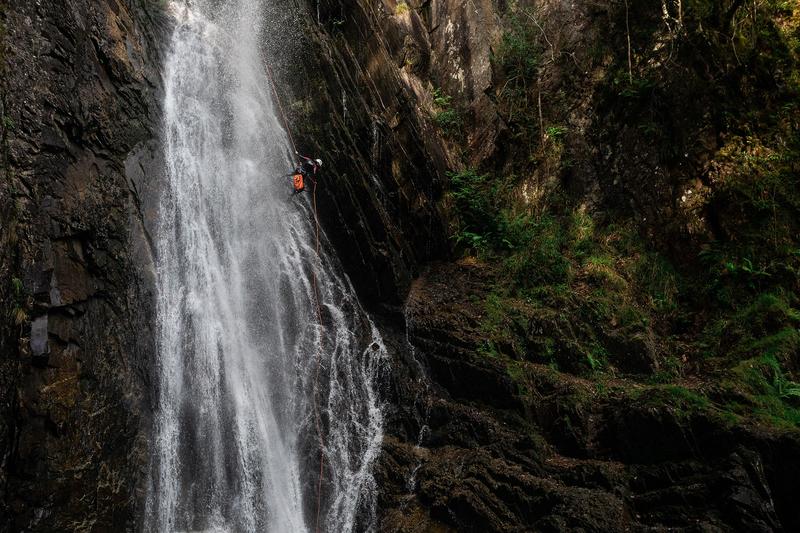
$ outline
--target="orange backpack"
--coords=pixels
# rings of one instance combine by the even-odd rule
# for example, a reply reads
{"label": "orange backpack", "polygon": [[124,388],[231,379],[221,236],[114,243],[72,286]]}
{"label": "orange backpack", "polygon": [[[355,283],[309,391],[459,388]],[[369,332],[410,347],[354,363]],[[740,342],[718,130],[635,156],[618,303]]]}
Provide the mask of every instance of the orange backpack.
{"label": "orange backpack", "polygon": [[293,181],[294,189],[297,193],[304,190],[304,182],[302,174],[297,173],[293,177]]}

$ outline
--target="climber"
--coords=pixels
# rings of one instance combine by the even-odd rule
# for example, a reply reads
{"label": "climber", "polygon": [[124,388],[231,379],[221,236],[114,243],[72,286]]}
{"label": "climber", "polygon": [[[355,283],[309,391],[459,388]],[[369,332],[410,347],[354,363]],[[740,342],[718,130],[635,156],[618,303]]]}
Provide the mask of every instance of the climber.
{"label": "climber", "polygon": [[322,166],[322,159],[312,159],[295,152],[297,156],[304,160],[297,166],[293,175],[292,176],[294,190],[293,195],[299,194],[305,190],[306,182],[310,181],[312,185],[316,185],[316,175],[318,171]]}

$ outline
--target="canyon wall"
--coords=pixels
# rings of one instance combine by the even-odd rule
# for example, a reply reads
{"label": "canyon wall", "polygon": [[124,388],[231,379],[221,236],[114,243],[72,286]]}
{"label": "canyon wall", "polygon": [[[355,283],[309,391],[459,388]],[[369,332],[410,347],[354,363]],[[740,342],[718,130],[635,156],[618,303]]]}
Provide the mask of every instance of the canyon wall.
{"label": "canyon wall", "polygon": [[150,364],[153,348],[151,304],[152,256],[140,195],[149,194],[142,170],[155,155],[147,155],[147,144],[156,135],[159,118],[160,86],[159,57],[167,20],[155,1],[80,1],[4,2],[0,6],[2,30],[2,263],[2,302],[0,450],[0,528],[12,531],[132,530],[143,494],[134,491],[146,470]]}
{"label": "canyon wall", "polygon": [[[757,101],[794,125],[795,109],[781,100],[787,82],[761,61],[746,62],[742,40],[723,62],[711,42],[690,33],[675,4],[583,2],[284,0],[266,8],[275,32],[265,39],[288,125],[300,152],[326,161],[315,196],[322,225],[358,293],[386,336],[393,367],[381,391],[387,404],[387,432],[377,469],[381,531],[521,531],[661,529],[781,531],[800,527],[792,496],[800,444],[795,425],[771,426],[745,412],[753,396],[722,391],[731,374],[762,364],[748,358],[724,363],[702,355],[699,338],[712,311],[686,299],[630,322],[602,313],[614,302],[596,300],[586,316],[575,302],[602,292],[617,300],[636,299],[639,286],[626,277],[625,266],[656,253],[696,270],[699,251],[706,257],[748,220],[718,177],[731,163],[718,157],[728,142],[757,130]],[[151,238],[162,165],[158,149],[161,57],[170,25],[162,2],[138,0],[45,0],[35,3],[2,2],[2,255],[0,259],[0,517],[2,530],[128,530],[137,528],[147,462],[153,343]],[[630,227],[632,236],[613,229],[595,238],[608,248],[633,241],[628,257],[599,258],[559,243],[552,254],[531,253],[523,290],[507,288],[516,255],[562,220],[587,220],[602,228]],[[468,178],[479,184],[504,215],[487,230],[467,224],[458,185]],[[788,294],[788,311],[772,300],[761,333],[770,335],[793,323],[797,279],[767,296]],[[789,386],[797,372],[796,347],[786,354],[764,387]],[[741,3],[722,2],[702,16],[722,32]],[[506,211],[537,218],[536,230],[502,242],[514,219]],[[739,269],[710,282],[699,276],[686,292],[756,273],[738,256]],[[581,265],[565,280],[548,277],[564,256]],[[721,315],[726,339],[746,338],[730,315]],[[779,276],[771,273],[742,283],[744,293]],[[775,58],[780,72],[790,79],[790,61]],[[534,289],[554,285],[544,305]],[[722,340],[719,349],[737,355],[733,341]],[[567,239],[594,225],[574,226]]]}

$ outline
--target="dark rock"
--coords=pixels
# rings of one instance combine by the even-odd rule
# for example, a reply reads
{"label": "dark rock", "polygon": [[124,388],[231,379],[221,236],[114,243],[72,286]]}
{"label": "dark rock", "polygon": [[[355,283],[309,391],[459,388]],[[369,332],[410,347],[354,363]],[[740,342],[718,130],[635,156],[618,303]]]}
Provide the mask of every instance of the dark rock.
{"label": "dark rock", "polygon": [[50,351],[48,340],[48,316],[44,315],[33,320],[31,325],[30,348],[34,363],[40,366],[46,365],[47,361],[47,357]]}
{"label": "dark rock", "polygon": [[[155,135],[158,116],[160,73],[159,56],[168,22],[157,2],[89,0],[0,3],[2,26],[2,150],[3,182],[0,187],[3,227],[14,227],[15,239],[2,238],[1,287],[11,286],[11,276],[23,280],[24,292],[11,299],[3,292],[0,337],[0,516],[0,531],[133,530],[142,498],[137,491],[146,457],[145,438],[149,415],[147,377],[152,354],[151,305],[148,280],[132,242],[128,214],[140,208],[126,181],[124,165],[129,153]],[[27,324],[8,324],[13,307],[17,317],[33,316]],[[157,182],[159,172],[151,167],[140,181]]]}
{"label": "dark rock", "polygon": [[[477,350],[482,340],[477,326],[480,306],[469,302],[488,292],[490,274],[473,265],[433,264],[413,286],[406,311],[408,330],[397,333],[411,342],[412,356],[396,352],[410,349],[406,342],[391,342],[397,404],[422,407],[389,416],[384,449],[376,471],[381,487],[380,511],[385,531],[409,531],[416,520],[430,530],[449,527],[459,531],[643,531],[647,530],[726,531],[741,528],[756,531],[788,531],[797,520],[796,509],[786,507],[792,476],[797,474],[792,456],[800,452],[800,439],[795,432],[782,435],[732,427],[711,412],[628,397],[598,396],[592,383],[541,365],[531,365],[522,376],[526,389],[500,392],[489,384],[509,376],[502,365],[481,363]],[[410,415],[422,419],[419,432],[409,432],[405,423]],[[466,361],[485,372],[479,376],[464,371]]]}
{"label": "dark rock", "polygon": [[[317,193],[320,217],[345,268],[366,304],[376,311],[392,356],[384,446],[378,465],[380,531],[800,531],[795,485],[800,477],[798,432],[728,425],[713,413],[644,402],[630,394],[599,395],[591,382],[543,366],[549,349],[560,369],[579,374],[586,356],[571,321],[547,312],[532,313],[528,325],[512,325],[525,346],[498,338],[496,354],[483,353],[482,303],[497,274],[476,264],[433,262],[448,259],[446,172],[467,165],[502,173],[519,163],[514,134],[497,107],[502,78],[492,63],[508,1],[410,0],[402,10],[395,1],[329,0],[297,2],[269,2],[269,13],[299,41],[296,52],[287,53],[284,38],[268,43],[299,150],[323,156],[326,171]],[[0,291],[0,531],[135,530],[141,513],[153,345],[153,243],[162,164],[157,136],[161,49],[169,24],[158,3],[129,0],[42,0],[35,2],[2,2],[2,149]],[[608,65],[589,56],[608,37],[619,50],[618,2],[522,2],[538,19],[544,61],[535,84],[544,98],[566,104],[542,117],[569,130],[563,148],[573,164],[558,175],[523,163],[519,199],[525,207],[538,207],[525,191],[561,186],[588,208],[628,213],[663,243],[710,231],[703,219],[676,206],[682,188],[705,171],[719,138],[714,118],[702,111],[715,95],[708,86],[671,84],[657,116],[679,135],[685,161],[662,157],[631,120],[632,109],[600,90]],[[651,373],[659,366],[651,330],[604,331],[612,365],[626,373]],[[434,123],[433,89],[442,89],[465,120],[462,130],[445,139]],[[15,277],[24,286],[24,296],[9,293]],[[659,3],[645,5],[659,25]],[[715,233],[730,232],[723,220],[715,222]],[[519,375],[511,377],[508,362],[521,365]],[[690,113],[673,113],[688,101]]]}
{"label": "dark rock", "polygon": [[[301,151],[320,153],[325,161],[323,182],[317,190],[319,214],[329,236],[362,299],[371,307],[401,304],[410,282],[427,260],[444,256],[449,249],[438,203],[442,193],[442,183],[448,166],[445,151],[427,115],[418,112],[419,91],[431,91],[411,72],[423,70],[429,50],[425,27],[413,9],[402,20],[371,4],[344,0],[329,0],[309,8],[315,15],[287,20],[296,10],[282,10],[276,5],[272,14],[281,25],[306,27],[300,61],[283,53],[283,41],[271,44],[279,86],[292,88],[284,98],[289,102],[290,122]],[[419,58],[410,63],[402,58],[407,53]]]}

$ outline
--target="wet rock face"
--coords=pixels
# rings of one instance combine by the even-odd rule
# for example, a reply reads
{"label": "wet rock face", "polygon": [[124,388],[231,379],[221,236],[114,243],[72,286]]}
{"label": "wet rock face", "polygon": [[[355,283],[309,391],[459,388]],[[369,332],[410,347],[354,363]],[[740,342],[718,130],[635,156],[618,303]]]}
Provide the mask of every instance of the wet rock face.
{"label": "wet rock face", "polygon": [[398,307],[411,281],[425,261],[446,256],[449,248],[439,204],[446,170],[457,164],[429,118],[433,85],[429,78],[440,58],[431,36],[431,20],[424,20],[417,9],[402,8],[396,3],[329,0],[307,5],[307,11],[287,9],[272,14],[283,21],[279,26],[293,29],[292,38],[300,52],[295,57],[287,56],[283,37],[270,44],[279,87],[289,87],[282,96],[299,151],[317,154],[326,161],[317,191],[319,215],[362,299],[373,307]]}
{"label": "wet rock face", "polygon": [[[121,530],[133,527],[135,506],[142,497],[134,491],[146,466],[144,431],[149,402],[146,383],[152,346],[150,291],[146,275],[149,254],[137,184],[126,178],[126,160],[135,149],[141,158],[155,132],[159,86],[158,49],[168,22],[156,2],[112,0],[46,0],[34,2],[0,2],[2,18],[3,181],[0,192],[4,232],[2,247],[3,322],[0,372],[0,530]],[[147,179],[158,182],[152,171]]]}
{"label": "wet rock face", "polygon": [[[478,265],[439,263],[431,265],[412,286],[406,312],[406,330],[386,329],[390,348],[399,354],[395,357],[383,453],[375,470],[381,492],[381,531],[629,531],[675,529],[705,531],[788,531],[796,529],[799,515],[791,502],[800,440],[796,432],[777,432],[727,425],[722,419],[661,404],[638,401],[635,396],[606,396],[597,393],[593,382],[557,373],[544,365],[533,365],[518,375],[501,360],[476,352],[481,340],[482,294],[491,286],[494,274]],[[513,357],[523,362],[528,354],[516,353]]]}
{"label": "wet rock face", "polygon": [[[488,0],[464,1],[448,0],[399,2],[393,1],[326,0],[309,3],[299,10],[294,2],[277,2],[268,16],[291,34],[267,39],[277,77],[290,127],[301,152],[317,154],[326,161],[317,193],[320,218],[363,300],[373,307],[399,306],[412,280],[426,261],[448,256],[449,247],[440,206],[447,170],[461,168],[461,153],[470,153],[470,164],[485,164],[502,149],[495,141],[505,130],[490,96],[492,84],[491,47],[500,34],[498,10],[504,8]],[[465,126],[456,138],[444,140],[434,121],[434,92],[453,97],[453,106],[464,116]],[[287,55],[287,38],[293,42],[296,55]]]}

